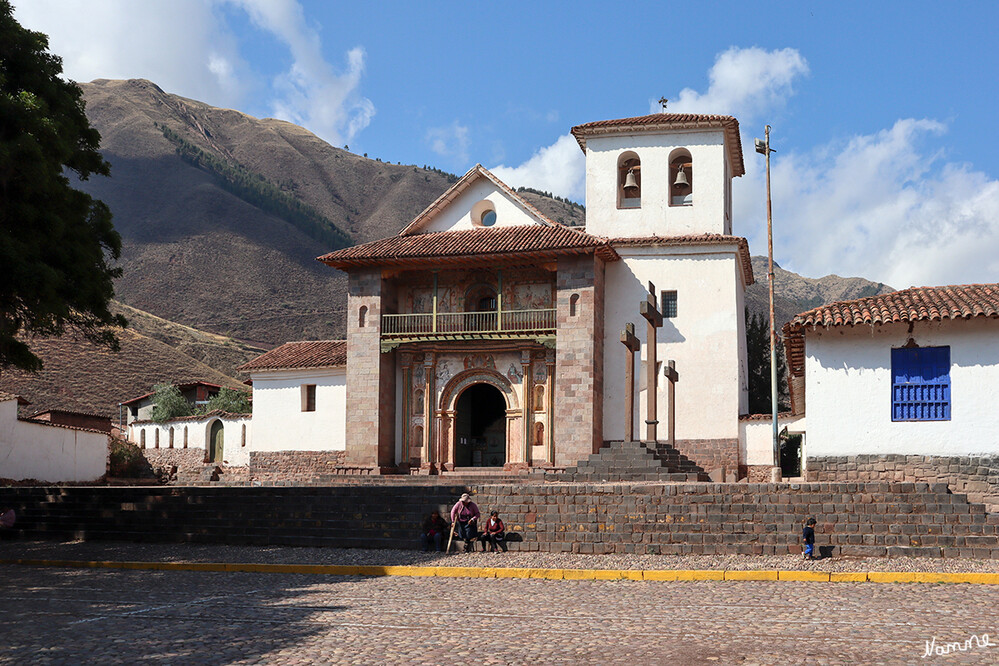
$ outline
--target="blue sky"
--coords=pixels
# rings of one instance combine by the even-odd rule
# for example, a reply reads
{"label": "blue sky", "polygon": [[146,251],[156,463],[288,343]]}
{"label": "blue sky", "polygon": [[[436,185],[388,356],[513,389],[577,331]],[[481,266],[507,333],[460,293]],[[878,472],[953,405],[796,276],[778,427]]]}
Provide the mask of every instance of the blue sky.
{"label": "blue sky", "polygon": [[752,152],[752,138],[773,125],[775,254],[779,264],[807,275],[861,275],[897,286],[999,281],[999,129],[992,117],[999,102],[998,4],[993,2],[765,3],[627,2],[504,3],[318,2],[287,0],[15,0],[17,18],[29,27],[51,34],[51,50],[63,56],[67,76],[77,79],[145,77],[171,92],[263,117],[274,116],[300,123],[334,144],[387,161],[436,166],[460,174],[479,161],[513,185],[528,185],[583,200],[582,154],[566,134],[577,123],[649,113],[661,95],[670,99],[670,110],[734,114],[742,124],[748,175],[735,181],[735,233],[747,236],[756,255],[766,252],[762,158]]}

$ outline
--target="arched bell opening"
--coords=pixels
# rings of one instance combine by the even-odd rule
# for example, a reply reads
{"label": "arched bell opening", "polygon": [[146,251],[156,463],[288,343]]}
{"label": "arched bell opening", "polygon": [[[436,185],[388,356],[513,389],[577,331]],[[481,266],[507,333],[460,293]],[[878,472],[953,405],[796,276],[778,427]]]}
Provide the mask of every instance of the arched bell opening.
{"label": "arched bell opening", "polygon": [[454,442],[454,467],[501,467],[506,463],[507,441],[507,404],[503,393],[496,387],[487,383],[476,383],[463,390],[455,403]]}

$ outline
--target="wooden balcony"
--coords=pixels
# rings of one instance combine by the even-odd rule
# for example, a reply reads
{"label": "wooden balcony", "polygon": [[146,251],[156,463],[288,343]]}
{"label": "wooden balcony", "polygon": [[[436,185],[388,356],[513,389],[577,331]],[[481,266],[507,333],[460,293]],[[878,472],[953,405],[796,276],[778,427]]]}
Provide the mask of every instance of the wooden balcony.
{"label": "wooden balcony", "polygon": [[394,342],[422,340],[512,338],[552,338],[556,329],[556,309],[509,310],[478,312],[400,314],[383,314],[381,318],[381,333],[383,340]]}

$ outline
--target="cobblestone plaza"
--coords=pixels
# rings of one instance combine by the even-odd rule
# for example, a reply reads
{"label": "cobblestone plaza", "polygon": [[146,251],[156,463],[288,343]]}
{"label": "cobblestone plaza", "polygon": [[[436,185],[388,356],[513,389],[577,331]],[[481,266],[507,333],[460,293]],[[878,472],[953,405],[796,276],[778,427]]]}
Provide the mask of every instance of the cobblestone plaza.
{"label": "cobblestone plaza", "polygon": [[357,577],[197,572],[88,570],[5,566],[0,605],[5,624],[1,663],[51,664],[100,663],[434,664],[449,663],[516,664],[535,663],[627,664],[796,663],[996,663],[999,647],[970,647],[967,651],[924,658],[928,641],[965,643],[970,636],[999,635],[999,587],[984,585],[875,584],[705,581],[696,582],[584,581],[449,578]]}

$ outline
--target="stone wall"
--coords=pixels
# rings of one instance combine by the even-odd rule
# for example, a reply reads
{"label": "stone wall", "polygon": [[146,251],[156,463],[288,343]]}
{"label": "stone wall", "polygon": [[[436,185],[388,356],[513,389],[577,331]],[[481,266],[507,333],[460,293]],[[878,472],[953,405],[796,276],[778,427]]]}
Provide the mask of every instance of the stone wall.
{"label": "stone wall", "polygon": [[420,521],[433,509],[447,510],[461,492],[470,490],[482,511],[498,510],[508,527],[510,550],[594,553],[701,554],[783,554],[800,552],[801,526],[809,516],[818,520],[816,544],[822,552],[837,555],[999,558],[999,515],[987,514],[982,504],[970,504],[964,495],[950,493],[945,484],[905,483],[725,484],[589,484],[567,483],[448,485],[391,482],[377,476],[362,484],[352,480],[324,487],[146,487],[0,488],[0,504],[14,506],[20,519],[13,532],[24,538],[62,538],[381,548],[417,548]]}
{"label": "stone wall", "polygon": [[603,359],[603,286],[604,269],[602,260],[592,256],[561,258],[558,264],[557,287],[557,331],[554,406],[555,466],[571,465],[586,458],[597,451],[602,443],[602,430],[603,388],[602,381]]}
{"label": "stone wall", "polygon": [[347,337],[347,394],[346,453],[351,465],[372,468],[394,465],[394,424],[395,406],[394,353],[382,354],[380,347],[380,320],[383,310],[390,305],[387,287],[378,270],[351,273],[349,277],[346,321]]}
{"label": "stone wall", "polygon": [[850,456],[808,457],[806,465],[808,481],[882,481],[946,483],[952,491],[967,494],[970,500],[999,506],[999,456],[935,456],[913,455],[860,455]]}
{"label": "stone wall", "polygon": [[312,485],[328,482],[329,476],[361,472],[361,469],[349,468],[346,463],[347,457],[345,451],[275,451],[273,452],[251,452],[250,459],[249,477],[252,482],[277,485]]}
{"label": "stone wall", "polygon": [[745,468],[740,471],[740,461],[739,457],[740,445],[738,439],[685,439],[674,442],[676,449],[704,470],[710,472],[724,467],[727,473],[739,473],[740,477],[744,477]]}

